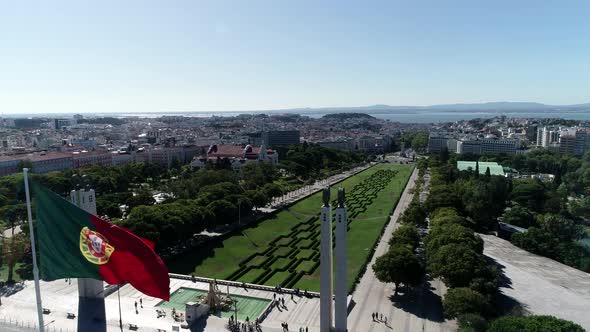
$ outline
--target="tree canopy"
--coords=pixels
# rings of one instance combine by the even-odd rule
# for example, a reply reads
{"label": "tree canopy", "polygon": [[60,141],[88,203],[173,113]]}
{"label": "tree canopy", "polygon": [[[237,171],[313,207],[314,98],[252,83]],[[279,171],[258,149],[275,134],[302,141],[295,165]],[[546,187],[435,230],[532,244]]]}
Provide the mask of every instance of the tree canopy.
{"label": "tree canopy", "polygon": [[383,282],[395,284],[395,293],[397,293],[399,285],[403,284],[407,286],[414,286],[420,284],[424,273],[424,270],[419,260],[409,247],[403,245],[393,245],[385,255],[378,257],[372,267],[375,274],[378,279]]}
{"label": "tree canopy", "polygon": [[536,332],[540,331],[553,332],[584,332],[585,330],[578,324],[551,316],[537,316],[534,315],[530,316],[509,316],[501,317],[492,321],[487,331],[490,332]]}

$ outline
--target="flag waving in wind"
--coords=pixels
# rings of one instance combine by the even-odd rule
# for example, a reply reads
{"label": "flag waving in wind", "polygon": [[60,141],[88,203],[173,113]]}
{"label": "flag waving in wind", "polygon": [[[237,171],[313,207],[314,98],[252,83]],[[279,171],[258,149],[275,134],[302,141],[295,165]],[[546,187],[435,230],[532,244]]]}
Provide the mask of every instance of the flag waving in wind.
{"label": "flag waving in wind", "polygon": [[129,283],[144,294],[169,301],[169,277],[167,268],[159,256],[155,253],[152,243],[139,237],[128,230],[106,221],[83,210],[56,194],[33,182],[32,187],[36,203],[37,237],[39,246],[41,279],[48,281],[65,278],[94,278],[112,284]]}

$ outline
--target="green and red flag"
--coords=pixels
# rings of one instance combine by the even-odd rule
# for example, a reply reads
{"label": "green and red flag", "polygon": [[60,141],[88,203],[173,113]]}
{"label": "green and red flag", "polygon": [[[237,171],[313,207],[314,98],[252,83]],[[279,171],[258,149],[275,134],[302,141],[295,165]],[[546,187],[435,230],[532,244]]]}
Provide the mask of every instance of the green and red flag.
{"label": "green and red flag", "polygon": [[38,184],[33,183],[32,187],[36,203],[37,237],[39,246],[41,279],[48,281],[65,278],[92,278],[105,281],[110,284],[119,284],[127,282],[146,295],[169,301],[170,292],[169,287],[170,282],[167,268],[160,257],[155,253],[153,243],[139,237],[127,229],[113,224],[87,212]]}

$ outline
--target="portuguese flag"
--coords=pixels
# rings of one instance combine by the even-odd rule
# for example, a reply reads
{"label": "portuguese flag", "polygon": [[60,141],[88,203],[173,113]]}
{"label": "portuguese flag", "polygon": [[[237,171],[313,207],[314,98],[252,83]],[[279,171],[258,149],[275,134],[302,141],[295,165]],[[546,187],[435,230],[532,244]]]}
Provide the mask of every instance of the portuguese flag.
{"label": "portuguese flag", "polygon": [[153,243],[137,236],[127,229],[115,225],[83,210],[56,194],[33,182],[32,187],[36,202],[37,238],[40,256],[40,274],[42,279],[48,281],[65,278],[92,278],[105,281],[110,284],[119,284],[127,282],[146,295],[169,301],[170,294],[169,285],[170,281],[167,268],[159,256],[155,253]]}

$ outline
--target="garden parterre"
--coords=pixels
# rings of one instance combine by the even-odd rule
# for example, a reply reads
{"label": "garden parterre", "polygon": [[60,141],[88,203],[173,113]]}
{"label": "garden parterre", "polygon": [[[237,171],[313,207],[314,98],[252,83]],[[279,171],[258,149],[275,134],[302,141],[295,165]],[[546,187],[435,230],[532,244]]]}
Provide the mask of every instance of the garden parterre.
{"label": "garden parterre", "polygon": [[[306,289],[312,291],[319,291],[319,250],[320,232],[319,213],[321,205],[321,193],[317,193],[245,229],[230,233],[222,240],[216,241],[169,263],[170,270],[174,272],[194,274],[200,276],[274,286]],[[346,191],[346,203],[348,215],[348,245],[347,274],[350,290],[365,267],[368,258],[402,192],[413,169],[412,166],[392,164],[378,164],[332,187],[333,207],[336,206],[336,187],[344,187]]]}

